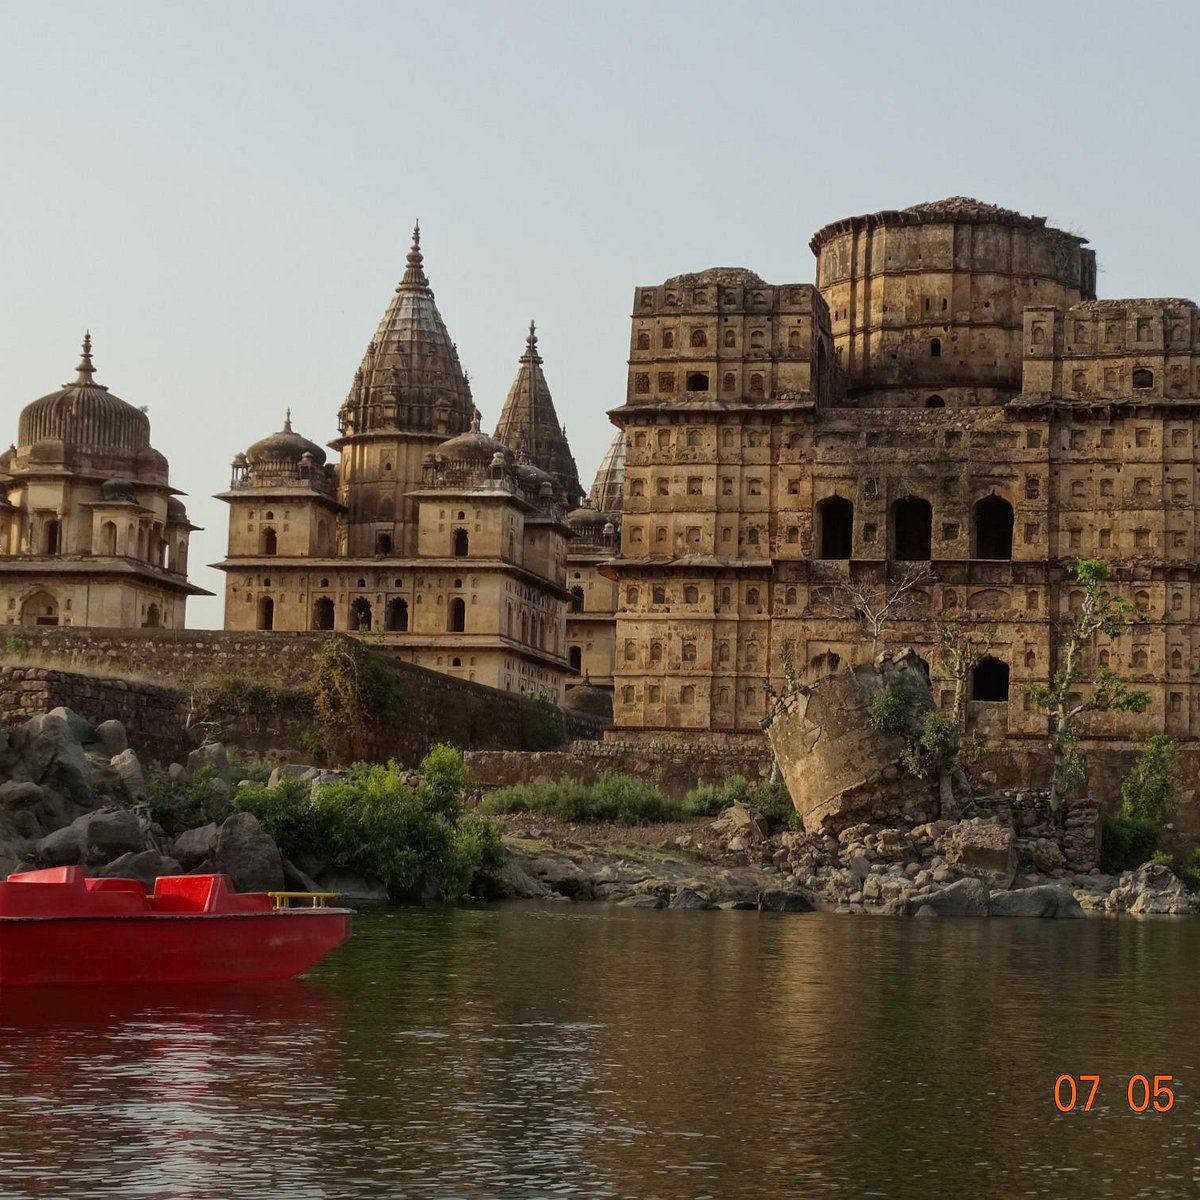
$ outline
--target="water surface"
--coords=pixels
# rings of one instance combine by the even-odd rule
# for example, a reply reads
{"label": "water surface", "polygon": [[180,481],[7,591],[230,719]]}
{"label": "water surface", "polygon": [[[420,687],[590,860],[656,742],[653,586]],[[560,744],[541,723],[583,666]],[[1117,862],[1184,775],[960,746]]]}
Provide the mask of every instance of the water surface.
{"label": "water surface", "polygon": [[[866,917],[651,911],[564,904],[393,910],[360,916],[353,940],[302,982],[231,989],[21,992],[0,995],[0,1197],[343,1198],[628,1197],[640,1200],[760,1197],[1184,1197],[1200,1185],[1195,986],[1200,978],[1200,921],[921,921]],[[1125,1083],[1132,1074],[1173,1074],[1178,1102],[1170,1113],[1131,1113]],[[1051,1093],[1061,1073],[1102,1075],[1094,1111],[1059,1114]]]}

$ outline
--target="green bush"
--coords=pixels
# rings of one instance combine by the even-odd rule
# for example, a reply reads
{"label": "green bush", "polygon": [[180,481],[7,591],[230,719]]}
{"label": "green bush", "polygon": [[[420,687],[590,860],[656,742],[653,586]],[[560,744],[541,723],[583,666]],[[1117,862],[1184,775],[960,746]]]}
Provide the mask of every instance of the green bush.
{"label": "green bush", "polygon": [[502,854],[498,829],[489,822],[466,816],[462,797],[468,778],[459,753],[450,747],[435,746],[420,766],[417,787],[409,789],[398,764],[355,764],[346,780],[317,787],[289,778],[272,790],[258,785],[238,790],[238,806],[255,814],[286,856],[310,855],[382,879],[393,893],[415,894],[431,882],[450,898],[466,894],[476,877],[498,865]]}
{"label": "green bush", "polygon": [[275,765],[269,760],[259,757],[243,757],[236,753],[230,753],[228,757],[231,780],[235,783],[244,780],[248,780],[254,783],[266,783],[269,779]]}
{"label": "green bush", "polygon": [[878,733],[892,736],[908,733],[914,700],[910,689],[901,682],[894,681],[887,684],[868,706],[866,719],[869,726]]}
{"label": "green bush", "polygon": [[1176,862],[1174,868],[1176,875],[1188,885],[1193,890],[1200,889],[1200,849],[1193,849],[1190,854]]}
{"label": "green bush", "polygon": [[617,774],[607,774],[590,786],[568,779],[552,782],[535,782],[498,789],[487,796],[480,806],[486,811],[501,813],[535,813],[577,823],[606,821],[630,825],[653,823],[677,819],[684,815],[680,807],[671,803],[649,783],[632,776]]}
{"label": "green bush", "polygon": [[736,802],[759,811],[770,821],[787,824],[795,810],[786,787],[781,783],[753,783],[736,774],[720,785],[700,784],[687,793],[682,803],[683,812],[693,816],[714,816]]}
{"label": "green bush", "polygon": [[201,767],[188,779],[174,779],[166,772],[154,773],[147,782],[148,802],[152,819],[160,825],[168,836],[175,837],[186,830],[211,822],[220,823],[233,811],[226,792],[219,787],[214,769],[210,767]]}
{"label": "green bush", "polygon": [[1158,822],[1147,816],[1122,811],[1105,819],[1103,825],[1101,849],[1101,866],[1104,871],[1111,874],[1133,869],[1148,861],[1159,846],[1163,832]]}
{"label": "green bush", "polygon": [[954,765],[959,748],[959,731],[953,720],[931,709],[926,713],[918,731],[908,738],[901,759],[910,772],[918,778],[927,778]]}
{"label": "green bush", "polygon": [[536,695],[524,710],[522,718],[522,748],[528,751],[544,751],[557,749],[566,739],[563,715],[544,690]]}
{"label": "green bush", "polygon": [[1178,792],[1174,776],[1174,768],[1178,750],[1178,742],[1164,733],[1141,736],[1142,747],[1131,770],[1121,782],[1122,811],[1144,816],[1161,824],[1170,819],[1178,803]]}

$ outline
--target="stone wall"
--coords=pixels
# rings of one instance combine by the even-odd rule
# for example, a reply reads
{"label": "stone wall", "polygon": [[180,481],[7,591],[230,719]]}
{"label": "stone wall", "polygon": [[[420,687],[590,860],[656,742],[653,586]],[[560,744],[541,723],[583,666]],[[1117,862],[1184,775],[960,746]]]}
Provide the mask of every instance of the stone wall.
{"label": "stone wall", "polygon": [[[112,717],[126,722],[132,744],[153,762],[176,758],[197,739],[183,732],[187,698],[183,686],[224,673],[294,688],[308,681],[326,633],[135,630],[113,631],[70,628],[22,629],[20,647],[6,647],[0,667],[0,720],[14,721],[63,703],[95,721]],[[359,750],[362,756],[416,763],[435,742],[444,741],[463,748],[514,750],[529,745],[545,715],[530,699],[391,659],[405,686],[407,700],[399,722],[369,739]],[[297,748],[302,723],[284,719],[224,725],[220,734],[231,744],[252,752]],[[586,714],[557,710],[567,739],[599,739],[604,724]]]}
{"label": "stone wall", "polygon": [[563,751],[536,753],[475,751],[466,755],[467,763],[479,782],[488,789],[539,780],[574,779],[583,783],[593,783],[606,773],[630,774],[649,781],[670,798],[680,799],[697,784],[720,785],[736,774],[756,782],[769,777],[772,761],[768,746],[760,735],[737,742],[732,739],[717,741],[666,735],[657,740],[647,737],[634,740],[576,741]]}

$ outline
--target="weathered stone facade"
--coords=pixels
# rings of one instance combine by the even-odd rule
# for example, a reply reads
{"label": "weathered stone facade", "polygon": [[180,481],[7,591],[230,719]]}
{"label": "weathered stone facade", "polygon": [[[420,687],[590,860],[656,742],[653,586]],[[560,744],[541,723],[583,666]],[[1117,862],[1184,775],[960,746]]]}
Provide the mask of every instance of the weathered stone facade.
{"label": "weathered stone facade", "polygon": [[616,738],[638,730],[754,730],[792,659],[801,676],[872,658],[876,649],[848,601],[851,590],[917,573],[911,599],[883,631],[883,643],[913,645],[930,666],[936,703],[949,706],[953,688],[940,670],[935,618],[995,626],[994,650],[970,680],[974,711],[1010,742],[1045,738],[1045,717],[1031,707],[1029,689],[1050,680],[1054,667],[1053,625],[1082,599],[1066,574],[1075,559],[1099,556],[1112,564],[1117,588],[1145,617],[1117,641],[1096,646],[1087,670],[1110,664],[1151,693],[1145,714],[1095,717],[1089,735],[1118,742],[1147,723],[1188,740],[1200,733],[1200,695],[1189,668],[1200,652],[1196,486],[1200,392],[1200,313],[1188,300],[1095,300],[1095,259],[1082,240],[1035,219],[961,198],[835,223],[814,236],[818,283],[770,285],[745,270],[714,269],[635,290],[627,401],[610,415],[626,436],[621,551],[608,568],[618,585],[614,675]]}
{"label": "weathered stone facade", "polygon": [[187,582],[188,542],[194,527],[169,480],[167,461],[150,443],[150,426],[145,412],[121,400],[96,381],[88,334],[74,381],[26,406],[19,416],[17,442],[0,456],[0,609],[8,626],[183,627],[187,596],[207,593]]}

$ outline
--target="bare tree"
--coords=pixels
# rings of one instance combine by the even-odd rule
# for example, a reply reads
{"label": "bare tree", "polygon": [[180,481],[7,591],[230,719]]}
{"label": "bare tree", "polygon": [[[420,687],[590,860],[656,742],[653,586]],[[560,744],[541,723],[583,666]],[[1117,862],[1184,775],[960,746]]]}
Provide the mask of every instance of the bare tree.
{"label": "bare tree", "polygon": [[833,591],[837,601],[852,610],[858,617],[871,640],[871,657],[876,657],[884,629],[891,622],[909,615],[918,605],[921,585],[933,580],[934,576],[926,566],[916,563],[901,564],[899,570],[886,572],[881,579],[852,579],[837,586]]}
{"label": "bare tree", "polygon": [[957,730],[962,734],[966,728],[967,682],[971,673],[991,652],[997,633],[996,624],[990,624],[980,627],[962,619],[948,620],[944,619],[936,622],[936,629],[942,652],[940,664],[944,673],[954,681],[955,688],[951,716]]}

